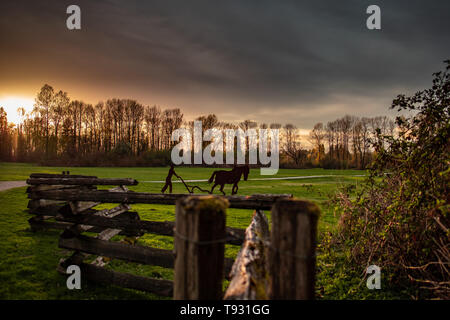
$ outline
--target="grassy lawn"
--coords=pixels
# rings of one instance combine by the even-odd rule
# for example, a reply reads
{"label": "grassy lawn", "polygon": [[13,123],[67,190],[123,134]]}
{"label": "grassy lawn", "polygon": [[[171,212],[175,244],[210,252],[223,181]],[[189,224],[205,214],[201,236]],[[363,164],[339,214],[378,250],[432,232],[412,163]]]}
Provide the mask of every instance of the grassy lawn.
{"label": "grassy lawn", "polygon": [[[55,271],[59,258],[68,256],[71,252],[57,248],[58,231],[30,232],[27,221],[30,217],[26,210],[28,200],[23,187],[0,192],[0,279],[0,299],[140,299],[144,298],[159,299],[155,295],[109,286],[103,286],[86,282],[82,282],[82,290],[67,290],[65,283],[66,279]],[[365,172],[354,170],[330,170],[318,169],[296,170],[281,169],[275,177],[310,176],[324,175],[328,177],[291,180],[252,181],[241,182],[239,186],[239,194],[244,195],[259,193],[290,193],[299,198],[316,202],[322,208],[322,215],[319,221],[319,237],[324,232],[335,227],[337,219],[327,205],[328,196],[336,191],[337,187],[351,184],[357,186],[361,183]],[[70,170],[71,174],[94,175],[100,177],[129,177],[137,179],[141,183],[129,189],[144,192],[159,192],[163,184],[146,182],[164,180],[168,168],[91,168],[79,167],[73,168],[41,167],[28,164],[0,163],[0,181],[26,180],[30,173],[40,172],[44,173],[60,173],[64,170]],[[172,269],[128,263],[113,259],[107,267],[119,271],[124,271],[156,278],[173,279]],[[158,205],[132,205],[133,211],[137,211],[142,219],[157,221],[174,220],[174,206]],[[246,228],[250,222],[252,212],[248,210],[228,209],[227,214],[227,226]],[[173,249],[173,238],[147,234],[138,240],[138,243],[165,249]],[[214,169],[206,168],[176,168],[177,173],[185,179],[208,179]],[[226,245],[226,256],[233,257],[237,254],[239,246]],[[174,183],[174,193],[186,193],[184,186],[180,183]],[[264,178],[268,176],[260,176],[259,170],[252,170],[248,179]],[[207,183],[197,183],[204,188],[209,187]],[[111,207],[111,204],[104,204],[98,208]],[[230,194],[230,186],[224,190]],[[121,240],[118,235],[114,240]]]}

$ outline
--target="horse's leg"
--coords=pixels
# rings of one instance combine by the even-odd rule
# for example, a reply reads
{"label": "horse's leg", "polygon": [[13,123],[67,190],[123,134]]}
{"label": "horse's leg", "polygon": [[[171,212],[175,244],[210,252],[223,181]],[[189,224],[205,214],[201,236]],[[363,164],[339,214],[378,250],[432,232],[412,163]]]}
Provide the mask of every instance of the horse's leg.
{"label": "horse's leg", "polygon": [[236,182],[233,186],[232,191],[232,195],[236,194],[238,190],[238,185]]}
{"label": "horse's leg", "polygon": [[213,193],[214,188],[219,184],[215,183],[211,189],[210,194],[214,194]]}
{"label": "horse's leg", "polygon": [[226,195],[226,194],[223,190],[223,189],[225,185],[223,183],[220,188],[220,191],[224,194],[222,195]]}

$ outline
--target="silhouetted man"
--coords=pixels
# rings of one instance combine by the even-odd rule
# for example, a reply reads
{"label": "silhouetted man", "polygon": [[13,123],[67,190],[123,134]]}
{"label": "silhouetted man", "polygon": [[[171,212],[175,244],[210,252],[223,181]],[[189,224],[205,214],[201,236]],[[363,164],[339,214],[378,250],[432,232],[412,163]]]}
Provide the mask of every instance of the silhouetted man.
{"label": "silhouetted man", "polygon": [[180,176],[179,176],[175,173],[174,166],[175,165],[171,164],[168,174],[166,178],[166,182],[164,186],[161,190],[162,193],[164,193],[169,186],[169,193],[172,193],[172,177],[174,174],[177,178],[181,179]]}

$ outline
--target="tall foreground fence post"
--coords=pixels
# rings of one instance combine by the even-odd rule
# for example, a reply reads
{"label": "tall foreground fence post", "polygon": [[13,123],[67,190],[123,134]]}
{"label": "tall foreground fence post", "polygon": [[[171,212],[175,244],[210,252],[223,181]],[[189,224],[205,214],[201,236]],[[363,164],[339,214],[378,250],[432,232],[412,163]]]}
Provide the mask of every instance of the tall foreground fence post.
{"label": "tall foreground fence post", "polygon": [[222,284],[224,276],[224,257],[226,230],[225,213],[229,204],[226,199],[214,196],[192,196],[178,200],[176,204],[176,218],[174,234],[175,265],[174,290],[174,299],[187,299],[191,300],[204,299],[212,299],[217,300],[222,298]]}
{"label": "tall foreground fence post", "polygon": [[315,268],[316,262],[315,256],[317,225],[318,218],[320,211],[316,205],[310,202],[298,200],[280,199],[273,205],[272,213],[271,241],[269,259],[269,268],[271,276],[271,282],[269,290],[269,296],[273,299],[314,299]]}

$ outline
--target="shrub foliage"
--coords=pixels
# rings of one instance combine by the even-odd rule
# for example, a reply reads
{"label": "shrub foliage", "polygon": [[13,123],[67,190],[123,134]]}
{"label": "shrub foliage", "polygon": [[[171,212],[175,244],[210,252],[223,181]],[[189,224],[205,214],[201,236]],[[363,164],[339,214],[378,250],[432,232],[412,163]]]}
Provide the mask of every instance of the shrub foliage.
{"label": "shrub foliage", "polygon": [[376,157],[370,168],[370,175],[361,191],[355,197],[351,197],[349,192],[342,191],[333,199],[337,204],[336,209],[340,215],[338,231],[332,238],[335,248],[340,246],[349,253],[349,264],[359,268],[377,263],[389,276],[383,278],[389,282],[389,286],[414,289],[414,297],[421,298],[433,297],[450,298],[450,235],[449,204],[450,156],[450,61],[446,61],[446,70],[434,74],[432,87],[411,96],[400,95],[393,101],[392,108],[404,114],[395,118],[399,130],[392,136],[384,136],[379,132],[375,143]]}

